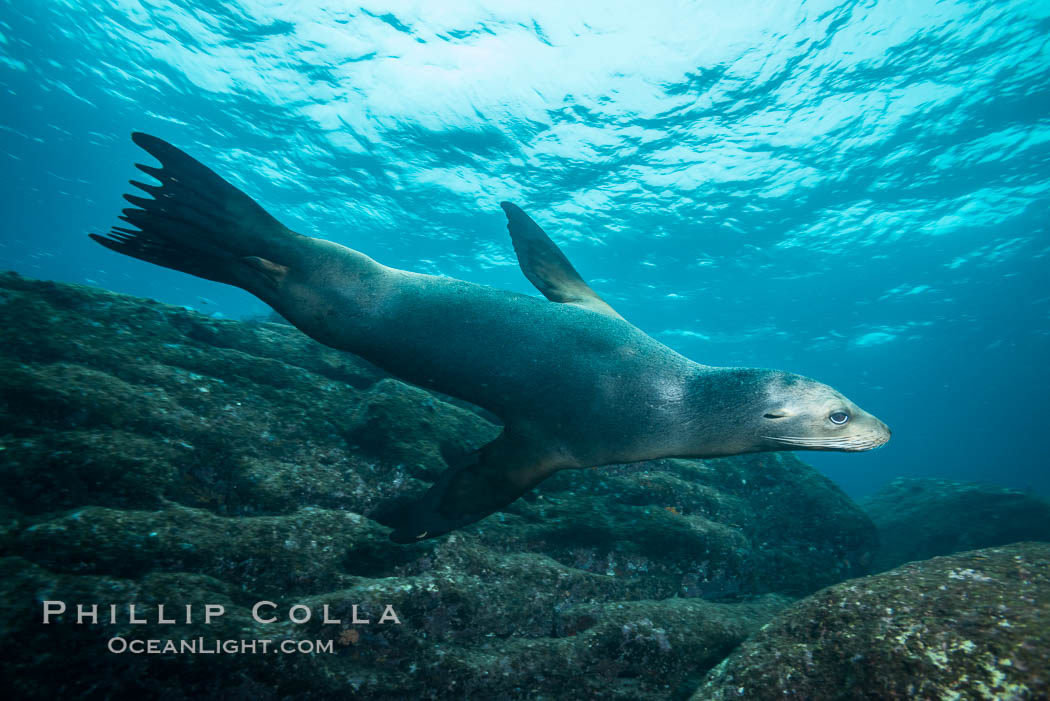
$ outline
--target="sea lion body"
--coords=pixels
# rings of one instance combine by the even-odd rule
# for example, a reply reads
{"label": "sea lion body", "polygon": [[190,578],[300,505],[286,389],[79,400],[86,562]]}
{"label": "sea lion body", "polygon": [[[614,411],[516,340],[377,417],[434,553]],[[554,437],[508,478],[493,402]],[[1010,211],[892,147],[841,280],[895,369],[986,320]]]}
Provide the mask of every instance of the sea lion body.
{"label": "sea lion body", "polygon": [[124,196],[138,209],[125,209],[122,218],[138,229],[115,228],[108,237],[92,236],[105,246],[134,257],[240,287],[260,297],[301,330],[326,345],[353,352],[404,380],[472,402],[496,414],[505,424],[501,436],[455,464],[400,519],[391,538],[403,542],[439,535],[477,520],[505,506],[556,470],[667,457],[713,457],[765,450],[867,450],[887,441],[887,427],[831,388],[807,378],[775,370],[708,367],[684,357],[630,324],[591,290],[548,236],[515,205],[502,203],[521,268],[547,300],[442,277],[389,268],[350,248],[291,232],[248,197],[194,159],[157,138],[136,133],[134,140],[162,162],[163,168],[137,166],[162,182],[160,186],[131,182],[155,198]]}
{"label": "sea lion body", "polygon": [[694,442],[686,435],[675,437],[688,409],[686,388],[705,368],[656,341],[629,323],[572,305],[552,304],[544,300],[449,278],[410,273],[387,268],[375,283],[382,291],[370,297],[367,307],[341,296],[357,297],[351,290],[323,295],[331,306],[315,328],[297,295],[273,302],[275,307],[294,324],[322,342],[358,354],[401,379],[472,402],[496,414],[508,425],[541,436],[551,445],[564,444],[565,467],[633,461],[688,452]]}

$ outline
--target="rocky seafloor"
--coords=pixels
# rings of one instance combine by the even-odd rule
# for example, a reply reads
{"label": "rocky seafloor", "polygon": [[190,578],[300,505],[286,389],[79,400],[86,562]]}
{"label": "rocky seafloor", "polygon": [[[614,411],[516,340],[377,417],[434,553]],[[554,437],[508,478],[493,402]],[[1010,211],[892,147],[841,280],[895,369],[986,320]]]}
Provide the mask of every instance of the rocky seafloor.
{"label": "rocky seafloor", "polygon": [[[0,582],[0,660],[9,692],[22,698],[177,698],[562,699],[687,699],[734,649],[777,616],[794,616],[818,589],[867,574],[878,556],[878,536],[871,518],[825,478],[787,452],[702,461],[670,460],[560,473],[503,512],[441,539],[401,547],[388,541],[387,514],[423,491],[446,466],[443,456],[476,447],[497,433],[492,418],[461,403],[399,382],[352,355],[321,347],[287,325],[214,319],[188,310],[84,287],[0,275]],[[330,641],[333,652],[311,654],[113,654],[106,643],[113,639]],[[277,604],[278,623],[259,623],[249,615],[253,603],[265,600]],[[102,622],[75,624],[75,603],[102,604]],[[68,601],[70,611],[43,625],[43,601]],[[315,612],[307,624],[290,623],[286,611],[298,603]],[[202,610],[204,603],[224,605],[225,615],[205,625]],[[157,623],[159,605],[179,613],[176,624]],[[129,623],[124,606],[133,602],[148,623]],[[401,623],[377,622],[387,604]],[[106,622],[110,603],[123,607],[116,623]],[[1046,639],[1032,633],[1036,651],[1047,653]],[[186,603],[196,607],[188,624],[180,611]],[[325,605],[338,625],[320,622]],[[368,624],[352,624],[354,605]],[[938,612],[951,617],[949,598]]]}

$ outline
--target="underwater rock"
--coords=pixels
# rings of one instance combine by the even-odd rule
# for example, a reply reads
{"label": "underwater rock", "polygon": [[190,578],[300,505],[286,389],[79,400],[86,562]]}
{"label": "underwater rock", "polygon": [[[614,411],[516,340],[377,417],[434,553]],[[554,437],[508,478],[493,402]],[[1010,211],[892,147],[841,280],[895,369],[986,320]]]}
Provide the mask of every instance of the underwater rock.
{"label": "underwater rock", "polygon": [[872,572],[883,571],[906,562],[980,548],[997,546],[1022,541],[1050,541],[1050,502],[1020,491],[987,484],[936,479],[899,478],[860,503],[878,528],[881,545],[875,557]]}
{"label": "underwater rock", "polygon": [[[287,325],[214,319],[183,309],[85,287],[37,281],[0,274],[0,514],[3,574],[0,653],[22,696],[150,694],[269,698],[465,698],[584,697],[650,699],[686,696],[709,669],[794,597],[866,572],[877,542],[874,525],[838,488],[791,454],[763,454],[715,460],[670,460],[559,473],[510,508],[449,536],[408,546],[389,543],[385,514],[422,493],[452,456],[483,444],[500,430],[487,413],[398,381],[354,356],[321,346]],[[328,641],[334,652],[309,655],[116,655],[104,651],[108,640],[121,635],[138,638]],[[139,602],[153,624],[74,624],[70,613],[47,627],[39,622],[44,599],[101,604]],[[227,614],[217,623],[156,624],[156,606],[224,604]],[[261,623],[251,618],[251,605],[260,600],[309,606],[317,615],[308,623]],[[387,604],[397,612],[401,624],[375,623]],[[342,624],[322,624],[320,612],[326,604]],[[373,623],[352,624],[355,603]]]}
{"label": "underwater rock", "polygon": [[845,582],[820,591],[788,608],[711,672],[692,701],[795,698],[813,701],[872,699],[1042,699],[1050,696],[1050,543],[1019,543],[1005,547],[975,551],[908,564],[888,572]]}

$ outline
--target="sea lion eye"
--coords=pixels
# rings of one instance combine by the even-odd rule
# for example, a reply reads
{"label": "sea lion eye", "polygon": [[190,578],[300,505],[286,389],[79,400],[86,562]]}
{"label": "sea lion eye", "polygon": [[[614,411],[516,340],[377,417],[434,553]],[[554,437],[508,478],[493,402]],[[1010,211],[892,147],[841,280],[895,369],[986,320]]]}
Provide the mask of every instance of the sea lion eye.
{"label": "sea lion eye", "polygon": [[850,417],[848,413],[840,411],[830,414],[829,418],[832,423],[839,425],[845,424],[849,419]]}

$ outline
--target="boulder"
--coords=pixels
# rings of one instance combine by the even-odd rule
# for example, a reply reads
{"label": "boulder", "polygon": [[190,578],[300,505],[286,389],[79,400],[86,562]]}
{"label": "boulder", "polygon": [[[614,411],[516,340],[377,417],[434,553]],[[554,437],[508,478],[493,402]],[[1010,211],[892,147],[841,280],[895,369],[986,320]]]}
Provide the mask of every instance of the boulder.
{"label": "boulder", "polygon": [[692,698],[696,701],[721,701],[731,699],[806,699],[810,701],[909,699],[1045,699],[1050,692],[1050,543],[1022,543],[911,563],[888,572],[845,582],[818,592],[785,610],[711,672]]}

